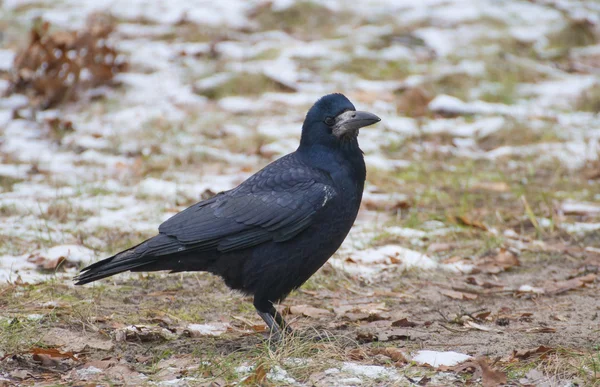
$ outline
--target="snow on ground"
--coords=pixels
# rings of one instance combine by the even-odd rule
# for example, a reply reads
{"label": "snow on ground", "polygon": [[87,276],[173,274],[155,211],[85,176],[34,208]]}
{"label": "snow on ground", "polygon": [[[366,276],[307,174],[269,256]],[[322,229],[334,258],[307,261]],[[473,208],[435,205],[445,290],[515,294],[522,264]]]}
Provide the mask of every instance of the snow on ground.
{"label": "snow on ground", "polygon": [[[594,5],[579,1],[565,13],[553,2],[449,0],[365,0],[348,7],[344,0],[328,0],[321,3],[332,12],[349,12],[332,32],[316,31],[328,35],[316,40],[300,32],[276,30],[277,26],[263,26],[251,13],[259,5],[277,13],[295,7],[297,0],[258,1],[140,0],[126,2],[89,0],[39,1],[4,0],[1,19],[24,31],[40,15],[58,27],[79,28],[91,12],[108,10],[120,21],[112,40],[131,64],[130,71],[118,75],[119,88],[101,88],[75,102],[32,116],[25,97],[16,95],[0,100],[0,282],[35,282],[50,279],[68,280],[76,271],[72,266],[64,271],[42,270],[29,258],[39,255],[49,262],[63,257],[71,263],[93,262],[156,232],[159,223],[197,200],[234,187],[269,161],[295,149],[306,109],[321,95],[336,91],[347,93],[358,109],[372,111],[384,118],[381,124],[361,132],[360,140],[370,175],[394,174],[414,167],[430,154],[459,156],[474,161],[530,158],[535,164],[556,163],[575,172],[600,156],[600,115],[590,111],[574,111],[581,96],[599,85],[597,74],[566,70],[506,53],[505,41],[527,45],[542,58],[555,54],[552,36],[568,26],[568,13],[594,14]],[[438,257],[423,250],[424,241],[457,229],[437,219],[411,228],[392,225],[407,198],[401,194],[379,191],[369,182],[364,200],[377,210],[365,208],[341,249],[329,262],[337,269],[373,282],[392,270],[443,270],[469,272],[470,266],[460,263],[442,263]],[[600,195],[594,201],[565,200],[559,207],[562,213],[580,216],[577,222],[564,222],[558,226],[567,233],[583,234],[599,230]],[[365,380],[399,380],[400,374],[388,367],[346,363],[324,375],[354,386]],[[404,90],[427,89],[443,79],[460,79],[446,89],[437,89],[424,104],[425,113],[409,118],[398,101]],[[552,134],[551,140],[522,143],[516,137],[511,144],[485,149],[479,141],[505,132],[511,125],[522,130]],[[539,80],[515,80],[508,96],[494,94],[503,89],[502,80],[488,80],[491,65],[501,59],[508,70],[532,71]],[[459,353],[422,350],[412,360],[433,366],[453,365],[470,357]],[[266,89],[239,96],[236,90],[213,98],[209,92],[256,76]],[[7,46],[0,49],[0,76],[9,69],[22,38],[8,31]],[[50,135],[47,120],[55,117],[72,122],[74,130],[58,140]],[[393,74],[382,79],[369,75],[369,69],[350,70],[352,64],[371,59],[370,68],[384,64]],[[600,45],[572,49],[570,61],[598,58]],[[224,325],[197,324],[188,328],[198,334],[218,335],[228,328]],[[296,383],[283,369],[271,369],[267,377],[274,382]],[[448,135],[452,144],[432,144],[422,137]],[[411,150],[404,159],[389,156],[398,147]],[[399,238],[395,243],[379,243],[380,236]],[[475,85],[460,94],[463,79]],[[0,80],[0,90],[5,91],[8,82]]]}
{"label": "snow on ground", "polygon": [[[496,46],[476,45],[476,40],[499,40],[506,31],[476,22],[488,17],[507,27],[517,41],[535,41],[534,50],[544,53],[550,49],[547,37],[565,27],[566,20],[559,10],[535,3],[482,1],[366,1],[353,8],[357,14],[368,7],[373,19],[386,13],[396,15],[387,25],[338,26],[348,36],[308,41],[285,31],[260,31],[250,12],[260,1],[229,1],[222,4],[201,0],[168,2],[138,0],[126,3],[88,0],[63,2],[57,7],[44,0],[31,7],[20,1],[5,1],[2,8],[14,23],[27,27],[40,14],[58,26],[77,27],[88,13],[107,10],[122,20],[113,39],[132,65],[129,72],[117,75],[122,88],[103,91],[106,104],[72,104],[53,111],[41,112],[36,119],[10,119],[27,101],[20,96],[11,96],[0,104],[3,139],[0,149],[8,158],[0,164],[0,176],[15,182],[0,195],[0,206],[11,208],[0,227],[2,234],[33,242],[42,234],[54,241],[74,242],[77,229],[93,235],[97,229],[114,228],[125,231],[151,233],[160,221],[206,192],[216,193],[233,187],[265,162],[295,149],[304,112],[318,96],[331,91],[347,92],[359,108],[383,113],[382,125],[362,132],[361,143],[369,169],[391,173],[411,166],[415,160],[391,159],[382,151],[415,136],[445,133],[454,137],[452,147],[438,146],[435,151],[469,158],[494,160],[509,157],[535,157],[539,163],[557,161],[574,170],[598,159],[600,152],[600,118],[596,113],[566,111],[575,98],[598,83],[595,75],[572,74],[526,59],[508,58],[545,74],[543,82],[518,84],[514,103],[490,102],[438,93],[427,107],[432,113],[467,115],[454,118],[430,117],[417,120],[399,114],[395,105],[389,103],[389,92],[419,85],[444,75],[485,77],[487,60]],[[354,231],[332,264],[350,273],[373,276],[390,267],[433,269],[444,267],[421,253],[398,246],[369,247],[385,222],[367,224],[378,231],[367,235]],[[411,74],[402,79],[378,81],[342,71],[318,72],[302,64],[307,60],[328,69],[357,58],[369,58],[375,55],[385,60],[410,62]],[[480,149],[476,141],[504,130],[510,119],[535,127],[556,123],[552,128],[561,141]],[[296,92],[270,92],[247,96],[229,95],[214,102],[194,91],[220,87],[239,75],[260,74],[290,87]],[[163,36],[175,33],[181,21],[196,24],[212,34],[225,27],[237,32],[216,41],[166,41]],[[415,29],[412,39],[422,39],[419,44],[404,42],[374,50],[373,43],[394,33],[394,25],[408,26],[424,22],[429,26]],[[77,128],[57,143],[48,137],[46,119],[59,116]],[[73,211],[85,212],[81,219],[39,219],[47,210],[65,199]],[[425,230],[389,230],[415,245],[432,232]],[[9,69],[16,52],[15,45],[0,50],[0,72]],[[14,265],[23,250],[0,267],[5,280],[15,267],[26,272],[27,265]],[[165,170],[140,179],[145,161]],[[593,224],[575,224],[562,227],[572,233],[596,229]],[[215,51],[223,62],[218,71],[210,61],[199,59]],[[272,11],[284,11],[295,5],[294,1],[272,2]],[[330,0],[323,4],[335,12],[345,7],[342,1]],[[366,193],[364,200],[387,201],[386,194]],[[435,60],[421,61],[424,46],[436,54]],[[578,58],[597,54],[597,50],[577,49]],[[434,151],[426,144],[415,146],[417,153]],[[595,213],[598,203],[587,203],[585,209]],[[261,139],[261,145],[252,150],[247,143]],[[448,59],[449,54],[462,56],[458,64]],[[585,13],[591,5],[578,3],[578,10]],[[573,211],[566,202],[562,210]],[[365,229],[359,220],[356,229]],[[261,151],[262,158],[250,151]],[[394,255],[399,262],[389,262]]]}

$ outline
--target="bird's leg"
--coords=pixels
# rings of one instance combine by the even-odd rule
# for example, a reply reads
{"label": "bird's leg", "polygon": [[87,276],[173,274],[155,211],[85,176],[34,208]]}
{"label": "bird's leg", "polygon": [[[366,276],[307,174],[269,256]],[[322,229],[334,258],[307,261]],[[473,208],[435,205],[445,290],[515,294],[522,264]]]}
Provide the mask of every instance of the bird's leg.
{"label": "bird's leg", "polygon": [[278,324],[270,313],[262,312],[258,310],[257,311],[257,312],[262,319],[264,320],[268,327],[272,337],[273,341],[280,341],[282,335],[282,331]]}
{"label": "bird's leg", "polygon": [[282,316],[273,306],[270,312],[271,312],[273,316],[275,321],[277,322],[278,326],[288,334],[291,334],[293,331],[291,327],[287,323]]}
{"label": "bird's leg", "polygon": [[289,334],[292,330],[282,317],[272,305],[268,312],[263,312],[257,309],[257,312],[259,315],[265,322],[269,328],[270,332],[272,333],[272,337],[274,341],[278,341],[282,338],[282,334],[284,331]]}

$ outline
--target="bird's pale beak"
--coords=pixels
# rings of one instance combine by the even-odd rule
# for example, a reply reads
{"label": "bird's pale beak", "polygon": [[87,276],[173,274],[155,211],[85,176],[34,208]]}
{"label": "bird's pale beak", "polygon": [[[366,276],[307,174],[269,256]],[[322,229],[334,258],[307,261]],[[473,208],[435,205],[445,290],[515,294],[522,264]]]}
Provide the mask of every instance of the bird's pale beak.
{"label": "bird's pale beak", "polygon": [[359,129],[376,123],[382,120],[379,117],[371,113],[362,111],[348,111],[341,114],[336,117],[336,122],[333,128],[333,133],[337,138],[349,133],[356,133]]}

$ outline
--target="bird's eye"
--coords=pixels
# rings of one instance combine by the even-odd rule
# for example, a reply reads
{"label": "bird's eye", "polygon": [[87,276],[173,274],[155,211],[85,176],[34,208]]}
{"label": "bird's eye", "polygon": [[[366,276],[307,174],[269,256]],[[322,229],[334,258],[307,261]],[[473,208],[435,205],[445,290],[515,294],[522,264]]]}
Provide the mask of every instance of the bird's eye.
{"label": "bird's eye", "polygon": [[327,117],[324,121],[325,124],[329,126],[332,126],[335,122],[335,120],[331,117]]}

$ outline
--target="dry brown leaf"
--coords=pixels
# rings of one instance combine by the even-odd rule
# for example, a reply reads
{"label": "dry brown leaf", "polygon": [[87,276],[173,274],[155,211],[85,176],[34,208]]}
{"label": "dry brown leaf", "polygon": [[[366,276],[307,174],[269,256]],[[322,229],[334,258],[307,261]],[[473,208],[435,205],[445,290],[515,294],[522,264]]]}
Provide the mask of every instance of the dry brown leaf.
{"label": "dry brown leaf", "polygon": [[487,362],[485,358],[478,358],[477,361],[481,368],[482,374],[482,383],[484,387],[496,387],[507,383],[507,377],[505,373],[499,370],[493,370]]}
{"label": "dry brown leaf", "polygon": [[440,289],[439,292],[443,295],[447,296],[447,297],[459,300],[472,300],[477,299],[478,296],[475,294],[468,293],[447,289]]}
{"label": "dry brown leaf", "polygon": [[60,360],[58,358],[54,358],[48,355],[42,354],[34,354],[32,357],[33,360],[39,363],[43,366],[48,367],[56,367],[60,364]]}
{"label": "dry brown leaf", "polygon": [[111,340],[103,339],[95,335],[80,333],[74,331],[61,328],[52,328],[42,336],[41,341],[46,345],[61,347],[64,350],[76,353],[82,352],[89,348],[107,351],[111,350],[114,346]]}
{"label": "dry brown leaf", "polygon": [[532,349],[520,350],[514,350],[509,360],[510,361],[519,360],[523,360],[536,355],[545,355],[551,352],[555,351],[555,349],[550,347],[544,346],[540,346]]}
{"label": "dry brown leaf", "polygon": [[79,360],[74,356],[75,355],[71,352],[62,352],[55,348],[43,348],[35,347],[30,350],[30,352],[34,355],[42,355],[55,358],[68,358],[77,361]]}
{"label": "dry brown leaf", "polygon": [[584,276],[580,277],[573,278],[565,281],[560,281],[545,288],[546,294],[558,294],[562,293],[578,288],[582,287],[586,284],[594,282],[597,278],[597,274],[590,273]]}
{"label": "dry brown leaf", "polygon": [[66,268],[76,267],[77,264],[69,261],[63,256],[53,259],[48,259],[48,258],[38,254],[32,255],[27,258],[27,261],[34,264],[41,270],[49,270],[54,271],[60,268],[64,270]]}
{"label": "dry brown leaf", "polygon": [[391,196],[382,194],[380,198],[377,194],[373,194],[363,199],[362,203],[364,207],[368,210],[373,211],[390,211],[395,212],[400,209],[406,209],[412,207],[409,199],[402,196]]}
{"label": "dry brown leaf", "polygon": [[483,280],[479,278],[475,277],[467,277],[466,279],[466,283],[482,287],[486,289],[489,289],[497,287],[498,288],[502,288],[506,286],[506,285],[500,282],[495,281],[491,280]]}
{"label": "dry brown leaf", "polygon": [[31,377],[33,377],[33,375],[30,371],[22,369],[18,369],[10,372],[10,376],[13,378],[22,380],[27,379]]}
{"label": "dry brown leaf", "polygon": [[402,318],[402,319],[392,322],[392,326],[395,327],[414,327],[418,325],[418,324],[408,320],[407,318]]}
{"label": "dry brown leaf", "polygon": [[334,310],[335,314],[339,316],[344,315],[349,312],[355,313],[359,313],[374,314],[383,312],[387,310],[385,303],[380,302],[376,303],[368,302],[358,302],[352,301],[338,306],[334,306]]}
{"label": "dry brown leaf", "polygon": [[465,321],[464,326],[472,328],[477,330],[489,332],[498,333],[504,333],[503,331],[498,329],[492,328],[479,324],[476,323],[472,321]]}
{"label": "dry brown leaf", "polygon": [[451,217],[451,221],[452,220],[457,223],[462,225],[480,229],[486,231],[487,231],[487,227],[481,222],[462,215],[458,215]]}
{"label": "dry brown leaf", "polygon": [[318,318],[328,316],[332,316],[333,314],[332,312],[326,309],[316,308],[309,305],[296,305],[288,307],[284,310],[284,314],[289,314],[302,315],[308,317],[314,318]]}
{"label": "dry brown leaf", "polygon": [[497,192],[501,193],[510,191],[509,185],[504,182],[477,182],[470,187],[469,191],[486,191]]}
{"label": "dry brown leaf", "polygon": [[555,333],[556,331],[556,329],[555,328],[547,327],[533,327],[535,328],[526,329],[525,332],[530,333]]}
{"label": "dry brown leaf", "polygon": [[349,350],[347,356],[352,360],[364,360],[367,356],[367,354],[364,349],[360,348],[355,348],[351,350]]}
{"label": "dry brown leaf", "polygon": [[[69,379],[75,381],[109,380],[116,385],[139,386],[147,383],[146,376],[136,371],[129,366],[111,358],[103,360],[98,360],[92,361],[76,369],[72,370],[69,375]],[[75,383],[77,386],[81,383]],[[100,370],[104,372],[96,372]]]}
{"label": "dry brown leaf", "polygon": [[162,341],[174,338],[176,336],[171,332],[164,328],[156,326],[136,325],[131,325],[115,330],[115,339],[117,342],[132,341],[151,342],[156,341]]}
{"label": "dry brown leaf", "polygon": [[484,320],[491,315],[491,311],[483,311],[485,312],[478,313],[474,315],[475,318],[479,320]]}
{"label": "dry brown leaf", "polygon": [[559,314],[555,314],[551,315],[551,318],[557,321],[565,322],[568,321],[568,318]]}
{"label": "dry brown leaf", "polygon": [[267,373],[268,371],[266,367],[262,363],[255,367],[255,368],[252,374],[244,379],[242,382],[243,385],[253,385],[251,386],[259,385],[263,385],[266,379]]}
{"label": "dry brown leaf", "polygon": [[507,270],[515,266],[520,266],[520,262],[515,254],[508,250],[504,249],[500,249],[498,253],[494,256],[487,256],[479,259],[475,262],[476,270],[483,273],[492,274],[496,274]]}
{"label": "dry brown leaf", "polygon": [[469,369],[473,369],[474,372],[473,379],[481,378],[484,387],[497,387],[507,383],[507,377],[505,373],[501,371],[493,369],[488,363],[486,357],[480,357],[475,359],[464,362],[450,369],[456,372],[463,372]]}
{"label": "dry brown leaf", "polygon": [[398,112],[414,117],[421,117],[429,114],[429,103],[434,97],[430,91],[426,90],[426,88],[417,86],[404,90],[397,100],[397,106]]}
{"label": "dry brown leaf", "polygon": [[420,331],[402,328],[391,328],[393,329],[388,329],[377,332],[375,336],[376,341],[382,342],[398,340],[412,340],[421,339],[429,336],[428,334]]}
{"label": "dry brown leaf", "polygon": [[394,347],[388,347],[384,348],[375,348],[371,350],[372,355],[376,355],[381,354],[388,357],[396,363],[400,362],[401,363],[407,363],[408,361],[406,357],[403,352],[399,349]]}
{"label": "dry brown leaf", "polygon": [[50,32],[50,26],[49,22],[39,23],[30,31],[30,44],[16,56],[14,62],[11,83],[7,93],[17,92],[26,94],[29,98],[32,105],[45,109],[59,104],[72,98],[78,88],[93,87],[109,83],[117,72],[126,70],[127,64],[113,47],[107,44],[107,39],[114,29],[114,21],[109,17],[97,14],[90,16],[86,24],[87,28],[81,31],[60,31]]}

